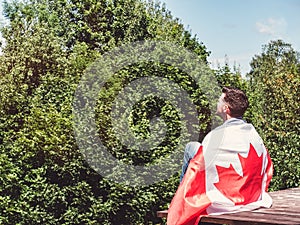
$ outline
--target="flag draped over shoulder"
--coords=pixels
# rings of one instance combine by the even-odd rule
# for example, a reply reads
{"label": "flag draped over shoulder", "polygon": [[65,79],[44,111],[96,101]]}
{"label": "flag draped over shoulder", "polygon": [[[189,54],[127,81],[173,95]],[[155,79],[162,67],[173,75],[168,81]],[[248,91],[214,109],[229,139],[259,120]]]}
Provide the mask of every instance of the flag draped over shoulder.
{"label": "flag draped over shoulder", "polygon": [[168,212],[167,225],[197,225],[203,215],[212,214],[220,214],[248,210],[252,210],[259,207],[270,207],[273,201],[268,194],[267,189],[272,177],[273,169],[272,163],[269,155],[261,139],[252,125],[244,123],[222,126],[214,130],[207,135],[195,156],[190,162],[188,169],[170,205]]}

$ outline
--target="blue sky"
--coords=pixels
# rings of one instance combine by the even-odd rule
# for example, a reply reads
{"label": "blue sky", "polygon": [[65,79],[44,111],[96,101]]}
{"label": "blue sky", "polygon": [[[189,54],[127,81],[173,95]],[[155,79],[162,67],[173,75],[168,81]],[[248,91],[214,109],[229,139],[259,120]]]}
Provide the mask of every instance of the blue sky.
{"label": "blue sky", "polygon": [[173,16],[179,18],[188,30],[191,30],[193,35],[197,35],[198,39],[204,44],[211,53],[209,60],[214,69],[218,64],[224,65],[226,55],[231,66],[235,63],[239,65],[243,74],[250,71],[249,64],[253,56],[261,53],[263,45],[267,44],[271,40],[281,39],[288,43],[292,44],[292,46],[296,51],[300,51],[300,0],[206,0],[161,0],[172,13]]}
{"label": "blue sky", "polygon": [[[250,71],[249,63],[253,56],[262,52],[262,45],[267,44],[271,40],[281,39],[288,43],[290,43],[295,50],[300,52],[300,0],[159,0],[171,11],[173,16],[178,18],[193,35],[197,35],[198,39],[204,44],[211,53],[209,60],[214,69],[218,64],[224,65],[226,55],[231,66],[234,64],[239,65],[243,74]],[[2,14],[0,17],[0,24],[4,22]],[[2,4],[0,6],[0,13],[2,10]]]}

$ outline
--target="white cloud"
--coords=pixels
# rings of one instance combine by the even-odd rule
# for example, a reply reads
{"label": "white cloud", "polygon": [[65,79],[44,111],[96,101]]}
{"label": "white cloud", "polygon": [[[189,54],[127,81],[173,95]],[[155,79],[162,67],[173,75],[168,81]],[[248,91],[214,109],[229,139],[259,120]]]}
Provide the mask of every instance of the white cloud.
{"label": "white cloud", "polygon": [[287,23],[284,18],[275,19],[273,18],[268,18],[267,20],[256,22],[256,28],[259,33],[265,34],[273,36],[279,36],[283,35],[286,29],[287,25]]}

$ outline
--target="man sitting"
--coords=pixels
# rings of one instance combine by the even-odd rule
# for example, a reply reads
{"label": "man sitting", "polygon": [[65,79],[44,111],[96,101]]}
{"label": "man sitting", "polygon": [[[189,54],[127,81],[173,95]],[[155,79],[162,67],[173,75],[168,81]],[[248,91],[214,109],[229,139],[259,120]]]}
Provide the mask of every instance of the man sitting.
{"label": "man sitting", "polygon": [[272,200],[266,191],[272,177],[273,169],[272,162],[260,136],[252,125],[242,120],[244,113],[248,107],[248,99],[244,92],[236,88],[224,87],[217,106],[217,114],[223,119],[224,123],[210,132],[204,139],[202,143],[192,142],[187,145],[184,155],[184,160],[181,177],[181,182],[168,210],[167,225],[193,225],[198,224],[202,215],[213,214],[219,214],[247,210],[251,210],[260,207],[271,207]]}

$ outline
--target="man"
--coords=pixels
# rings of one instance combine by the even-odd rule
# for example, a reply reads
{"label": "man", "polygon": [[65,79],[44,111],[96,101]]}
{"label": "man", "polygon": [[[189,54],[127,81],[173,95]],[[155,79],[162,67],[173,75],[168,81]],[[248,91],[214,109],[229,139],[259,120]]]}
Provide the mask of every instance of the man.
{"label": "man", "polygon": [[[233,88],[227,87],[223,87],[222,94],[218,101],[216,113],[219,116],[223,119],[224,123],[221,127],[225,127],[229,123],[244,123],[242,120],[243,115],[249,105],[247,96],[240,90]],[[189,162],[194,156],[198,150],[201,144],[198,142],[191,142],[187,144],[185,149],[182,170],[180,178],[181,182],[188,166]],[[229,109],[229,105],[231,105],[231,110]],[[237,120],[233,120],[234,117]]]}
{"label": "man", "polygon": [[216,113],[223,119],[224,123],[220,126],[213,130],[204,138],[202,143],[192,142],[187,145],[184,155],[184,161],[181,178],[181,183],[169,207],[167,225],[195,225],[200,221],[201,215],[226,213],[244,210],[249,210],[260,207],[270,207],[272,203],[270,196],[266,192],[272,176],[273,169],[270,157],[260,137],[253,126],[242,120],[244,113],[248,107],[248,99],[244,92],[238,89],[229,87],[224,87],[218,103]]}

